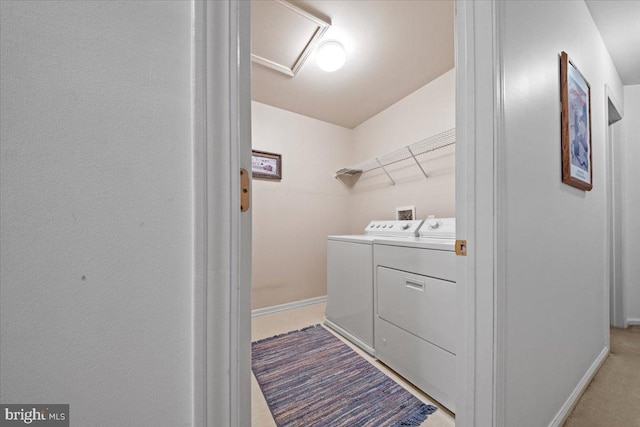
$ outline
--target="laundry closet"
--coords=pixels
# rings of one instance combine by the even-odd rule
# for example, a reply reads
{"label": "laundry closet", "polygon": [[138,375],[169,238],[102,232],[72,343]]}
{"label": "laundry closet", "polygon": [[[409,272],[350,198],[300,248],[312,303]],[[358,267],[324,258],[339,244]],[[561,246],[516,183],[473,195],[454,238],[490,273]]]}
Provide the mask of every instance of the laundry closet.
{"label": "laundry closet", "polygon": [[[423,269],[451,266],[451,257],[406,267],[396,263],[394,236],[405,236],[418,243],[404,247],[401,252],[420,257],[426,251],[449,255],[454,245],[436,243],[420,247],[420,239],[430,239],[441,225],[447,239],[455,238],[455,81],[453,42],[454,2],[422,2],[303,1],[297,2],[254,2],[252,9],[252,139],[254,175],[252,193],[252,305],[254,316],[327,301],[327,325],[376,358],[378,343],[374,343],[374,325],[395,328],[388,335],[409,334],[403,345],[412,345],[410,337],[424,332],[436,342],[427,347],[419,342],[411,351],[437,353],[434,360],[445,364],[433,389],[419,373],[413,383],[454,412],[455,368],[452,345],[455,341],[455,310],[447,313],[445,329],[422,324],[422,314],[409,305],[403,313],[392,306],[405,303],[399,300],[388,306],[388,324],[374,323],[378,301],[376,278],[396,275],[413,287],[410,292],[425,294],[435,277],[445,281],[436,283],[436,295],[444,293],[448,305],[455,296],[455,278],[449,270],[432,273]],[[342,330],[340,319],[331,320],[331,310],[343,313],[350,303],[341,295],[328,295],[336,274],[343,274],[332,263],[352,264],[349,255],[331,253],[331,236],[377,235],[363,251],[371,251],[370,264],[371,345],[358,344],[358,333],[350,334],[348,325]],[[321,71],[316,63],[317,47],[335,40],[343,46],[347,58],[342,68],[332,72]],[[421,363],[397,364],[405,350],[398,348],[386,354],[384,362],[408,379]],[[378,275],[374,262],[388,263]],[[380,287],[381,297],[394,290]],[[306,32],[307,38],[289,38]],[[441,283],[454,285],[441,290]],[[375,225],[389,232],[381,234]]]}

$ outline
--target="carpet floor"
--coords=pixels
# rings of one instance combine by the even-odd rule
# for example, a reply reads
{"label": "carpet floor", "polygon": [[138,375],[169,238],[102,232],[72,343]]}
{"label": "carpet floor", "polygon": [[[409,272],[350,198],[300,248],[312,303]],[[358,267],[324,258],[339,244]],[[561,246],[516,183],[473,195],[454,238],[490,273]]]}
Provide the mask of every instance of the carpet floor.
{"label": "carpet floor", "polygon": [[611,345],[610,354],[579,401],[564,425],[566,427],[640,427],[640,326],[632,326],[626,329],[611,328]]}
{"label": "carpet floor", "polygon": [[317,325],[297,331],[255,342],[252,346],[253,358],[252,363],[253,371],[278,426],[328,426],[418,426],[438,408],[423,403],[392,380],[321,326]]}

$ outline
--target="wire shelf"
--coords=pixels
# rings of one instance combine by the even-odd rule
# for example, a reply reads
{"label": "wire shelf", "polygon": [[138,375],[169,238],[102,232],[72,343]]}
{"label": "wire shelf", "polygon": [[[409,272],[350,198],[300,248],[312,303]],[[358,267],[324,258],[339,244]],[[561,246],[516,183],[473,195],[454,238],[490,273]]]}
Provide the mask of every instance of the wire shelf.
{"label": "wire shelf", "polygon": [[437,134],[383,155],[360,163],[352,167],[340,169],[336,173],[336,177],[357,175],[378,169],[382,169],[386,173],[392,184],[396,183],[386,169],[387,166],[413,158],[419,168],[426,178],[428,177],[417,157],[440,150],[444,148],[455,144],[455,129],[453,128],[438,134]]}

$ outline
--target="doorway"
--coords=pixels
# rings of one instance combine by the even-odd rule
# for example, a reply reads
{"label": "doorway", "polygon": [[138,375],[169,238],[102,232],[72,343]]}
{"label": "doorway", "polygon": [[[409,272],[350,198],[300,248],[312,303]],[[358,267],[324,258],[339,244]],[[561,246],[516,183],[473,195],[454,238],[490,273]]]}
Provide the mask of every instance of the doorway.
{"label": "doorway", "polygon": [[[195,94],[207,94],[195,99],[194,113],[196,152],[207,156],[198,156],[196,163],[196,232],[197,259],[195,268],[194,311],[194,412],[197,425],[251,426],[250,401],[250,284],[251,256],[237,250],[239,245],[250,250],[252,244],[243,237],[251,233],[251,209],[242,215],[249,225],[241,220],[238,195],[240,168],[251,169],[250,137],[237,138],[238,126],[244,130],[250,128],[250,98],[244,89],[249,88],[249,65],[245,59],[249,44],[249,2],[208,2],[195,4]],[[477,151],[493,152],[494,77],[492,73],[494,8],[491,3],[461,2],[455,2],[456,62],[459,66],[456,75],[456,115],[458,146],[456,150],[456,181],[458,236],[467,237],[469,256],[458,258],[458,283],[463,282],[465,290],[457,305],[461,322],[458,373],[460,385],[457,400],[460,409],[456,417],[456,425],[493,425],[493,411],[478,412],[476,408],[494,408],[493,353],[493,298],[476,301],[476,289],[484,295],[493,296],[493,274],[481,274],[476,281],[478,265],[486,273],[493,267],[493,239],[474,239],[476,229],[486,230],[483,236],[493,236],[494,209],[489,204],[476,219],[476,201],[493,199],[493,163],[475,155]],[[226,154],[236,153],[240,144],[242,151],[240,158]],[[209,182],[217,184],[213,189],[206,187]],[[476,253],[485,255],[476,261]]]}
{"label": "doorway", "polygon": [[[337,170],[351,165],[352,159],[357,162],[391,152],[400,145],[408,145],[441,131],[443,110],[450,116],[449,128],[455,126],[454,51],[451,38],[450,63],[433,75],[434,80],[446,74],[440,87],[440,97],[449,84],[447,105],[432,106],[431,111],[420,111],[420,117],[408,117],[419,109],[404,104],[405,111],[389,119],[387,124],[401,115],[403,124],[391,129],[387,127],[386,143],[396,145],[383,145],[378,136],[381,132],[361,130],[370,134],[368,152],[364,144],[352,150],[349,146],[359,123],[333,126],[316,122],[309,124],[312,111],[306,110],[293,117],[292,110],[281,104],[267,100],[268,91],[256,87],[253,106],[253,149],[280,158],[281,178],[253,180],[253,288],[254,310],[266,317],[264,309],[270,307],[295,308],[286,304],[316,298],[320,293],[304,291],[314,281],[326,283],[326,235],[363,234],[366,224],[373,219],[394,219],[396,207],[417,204],[413,201],[387,198],[390,189],[418,188],[409,197],[417,198],[418,194],[433,194],[427,203],[435,204],[434,199],[447,197],[452,211],[432,211],[417,205],[417,217],[423,218],[430,214],[453,217],[455,202],[455,164],[451,158],[447,177],[441,172],[429,177],[428,184],[418,168],[404,171],[395,187],[381,173],[375,178],[362,178],[358,185],[369,184],[371,191],[362,191],[353,197],[358,199],[357,203],[346,202],[348,194],[340,181],[332,179]],[[350,45],[348,38],[343,40],[346,49],[353,48],[344,70],[347,74],[358,56],[367,57],[369,62],[384,61],[391,63],[391,70],[371,85],[359,91],[352,99],[360,103],[358,110],[369,108],[370,100],[385,90],[384,85],[391,80],[410,80],[405,70],[406,62],[422,56],[434,60],[427,50],[430,46],[414,46],[422,38],[402,35],[399,41],[389,34],[377,43],[377,33],[366,38],[371,47],[356,43]],[[421,12],[398,18],[400,6],[385,2],[360,6],[361,10],[349,16],[354,26],[361,25],[376,33],[389,31],[390,21],[399,21],[400,27],[430,28],[443,22],[428,22],[433,14]],[[268,87],[280,98],[306,100],[301,108],[335,105],[333,111],[343,102],[338,93],[332,100],[320,102],[311,97],[286,92],[284,85],[302,85],[315,63],[312,55],[302,67],[288,66],[286,70],[295,75],[278,76],[278,70],[264,68],[263,61],[253,65],[253,85],[260,71],[272,78]],[[338,14],[363,4],[359,2],[294,2],[320,16],[324,15],[335,24],[325,33],[328,39],[339,36],[341,19],[347,21],[347,15]],[[392,60],[375,49],[392,44],[397,50],[409,44],[413,54]],[[336,91],[330,74],[323,74],[314,86],[324,92]],[[440,186],[439,192],[422,192],[419,186],[434,184],[446,180],[446,186]],[[454,2],[444,2],[450,13],[449,31],[453,37]],[[426,80],[401,96],[397,103],[429,84]],[[439,2],[406,2],[405,6],[428,8]],[[419,127],[430,121],[433,129],[425,131]],[[266,57],[269,52],[268,45],[259,56]],[[387,8],[372,14],[371,10],[379,7]],[[260,24],[254,15],[251,20],[254,25]],[[452,189],[445,197],[442,188]],[[391,78],[392,74],[402,75],[402,79]],[[272,18],[271,25],[278,27]],[[266,9],[266,2],[259,5]],[[344,142],[342,149],[337,142]],[[333,76],[340,79],[337,71]]]}
{"label": "doorway", "polygon": [[624,308],[624,292],[622,256],[623,252],[622,207],[622,197],[621,186],[622,178],[620,133],[621,121],[623,114],[620,105],[615,98],[609,88],[605,86],[608,122],[606,145],[607,149],[607,214],[609,270],[608,293],[610,297],[609,306],[609,320],[607,325],[624,329],[626,316]]}

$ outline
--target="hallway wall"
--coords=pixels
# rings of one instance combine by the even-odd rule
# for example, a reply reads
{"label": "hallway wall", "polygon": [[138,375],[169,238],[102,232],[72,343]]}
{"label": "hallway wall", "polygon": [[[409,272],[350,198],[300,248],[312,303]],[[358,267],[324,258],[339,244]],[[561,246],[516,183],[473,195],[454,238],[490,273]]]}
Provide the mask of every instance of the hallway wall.
{"label": "hallway wall", "polygon": [[0,209],[1,227],[0,242],[0,400],[4,403],[70,403],[70,423],[75,426],[111,425],[192,426],[192,310],[193,225],[191,103],[191,2],[175,1],[150,2],[4,1],[0,1]]}
{"label": "hallway wall", "polygon": [[[500,149],[503,172],[499,175],[506,192],[502,195],[505,247],[500,250],[504,255],[504,379],[504,425],[526,427],[548,426],[565,409],[574,390],[605,354],[608,343],[607,293],[608,273],[605,267],[607,234],[606,211],[606,141],[605,82],[619,101],[623,99],[622,84],[585,3],[577,2],[504,2],[501,31],[504,67],[504,142]],[[590,84],[593,158],[593,190],[586,192],[561,183],[560,54],[565,50]]]}
{"label": "hallway wall", "polygon": [[624,86],[624,111],[625,115],[622,121],[624,148],[623,208],[624,222],[624,244],[625,256],[623,261],[625,272],[624,276],[625,288],[624,295],[626,307],[627,323],[636,325],[640,325],[640,262],[640,222],[638,218],[640,211],[640,170],[637,166],[640,162],[640,85]]}

